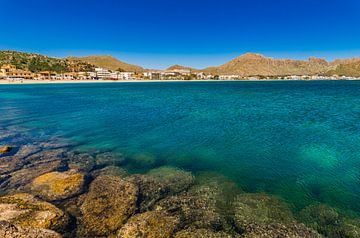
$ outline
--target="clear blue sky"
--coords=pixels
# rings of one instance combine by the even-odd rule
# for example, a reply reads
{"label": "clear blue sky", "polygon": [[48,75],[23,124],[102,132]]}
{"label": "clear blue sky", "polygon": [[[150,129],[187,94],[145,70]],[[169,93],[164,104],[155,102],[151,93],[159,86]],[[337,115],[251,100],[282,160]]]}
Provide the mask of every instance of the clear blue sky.
{"label": "clear blue sky", "polygon": [[104,0],[100,1],[90,0],[64,0],[60,1],[40,0],[0,0],[0,49],[7,49],[36,52],[59,57],[73,55],[110,54],[122,60],[150,68],[163,68],[173,64],[182,64],[200,68],[223,63],[245,52],[258,52],[277,58],[285,57],[302,59],[311,56],[325,57],[330,60],[339,57],[349,57],[360,56],[360,0],[208,0],[204,1],[190,0]]}

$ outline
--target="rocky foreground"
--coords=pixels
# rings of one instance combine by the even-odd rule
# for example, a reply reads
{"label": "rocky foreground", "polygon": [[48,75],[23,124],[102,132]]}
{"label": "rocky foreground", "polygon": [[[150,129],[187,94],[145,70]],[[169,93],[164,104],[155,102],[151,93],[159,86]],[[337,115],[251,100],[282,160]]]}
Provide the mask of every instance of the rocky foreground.
{"label": "rocky foreground", "polygon": [[134,161],[117,156],[107,152],[85,153],[74,153],[64,145],[53,143],[39,143],[18,147],[4,147],[0,149],[0,237],[8,238],[13,237],[88,237],[131,238],[135,237],[162,238],[175,238],[270,237],[360,237],[360,220],[343,216],[335,209],[322,205],[309,206],[298,214],[294,215],[287,204],[277,197],[259,193],[245,193],[232,181],[216,173],[200,173],[195,176],[189,172],[173,167],[154,167],[144,174],[130,174],[124,169],[128,163],[152,164],[150,158],[135,158]]}

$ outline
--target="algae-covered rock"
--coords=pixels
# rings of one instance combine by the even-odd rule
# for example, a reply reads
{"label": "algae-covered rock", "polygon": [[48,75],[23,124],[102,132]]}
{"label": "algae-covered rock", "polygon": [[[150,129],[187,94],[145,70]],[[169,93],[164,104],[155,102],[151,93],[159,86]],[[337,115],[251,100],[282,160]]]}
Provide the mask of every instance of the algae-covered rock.
{"label": "algae-covered rock", "polygon": [[12,146],[0,146],[0,155],[5,154],[10,152],[13,148]]}
{"label": "algae-covered rock", "polygon": [[124,180],[119,177],[102,175],[98,177],[91,183],[89,191],[85,198],[81,208],[82,217],[79,226],[79,236],[81,237],[106,236],[118,230],[135,211],[138,192],[138,188],[134,184]]}
{"label": "algae-covered rock", "polygon": [[97,167],[114,166],[118,166],[122,165],[125,160],[126,159],[122,156],[114,153],[108,152],[102,152],[104,153],[100,153],[96,154],[95,158],[95,162]]}
{"label": "algae-covered rock", "polygon": [[15,225],[18,225],[24,227],[39,228],[48,229],[59,230],[65,227],[68,222],[68,218],[66,214],[58,208],[51,204],[37,199],[32,195],[24,193],[0,197],[0,220],[9,222]]}
{"label": "algae-covered rock", "polygon": [[179,218],[183,227],[190,225],[194,227],[201,228],[214,228],[218,230],[223,228],[227,226],[224,216],[219,212],[217,205],[218,191],[210,187],[206,186],[200,186],[202,187],[195,188],[181,194],[164,198],[165,199],[160,200],[156,206],[156,210],[164,211],[170,214]]}
{"label": "algae-covered rock", "polygon": [[152,177],[162,183],[166,185],[168,189],[171,193],[178,193],[187,189],[194,183],[194,177],[191,172],[188,172],[177,168],[169,167],[161,167],[159,168],[153,169],[148,172],[147,175]]}
{"label": "algae-covered rock", "polygon": [[84,172],[87,173],[94,169],[95,165],[95,158],[91,155],[87,153],[81,153],[69,152],[71,153],[67,153],[66,156],[68,159],[68,166],[71,170],[75,170],[80,172]]}
{"label": "algae-covered rock", "polygon": [[266,225],[274,223],[284,223],[284,224],[292,222],[294,219],[292,213],[287,205],[283,202],[277,198],[266,194],[256,193],[245,193],[237,196],[233,203],[234,215],[234,222],[238,229],[245,230],[247,226],[252,224],[261,225]]}
{"label": "algae-covered rock", "polygon": [[171,238],[175,228],[179,222],[177,218],[169,216],[161,212],[157,211],[149,211],[149,212],[138,214],[130,218],[126,224],[119,230],[116,237],[119,238],[131,238],[135,237],[142,238]]}
{"label": "algae-covered rock", "polygon": [[286,224],[274,223],[275,224],[263,225],[250,225],[246,228],[246,232],[242,234],[242,238],[278,238],[282,237],[287,238],[321,238],[321,235],[315,231],[304,226],[303,224],[293,223]]}
{"label": "algae-covered rock", "polygon": [[124,169],[120,167],[116,166],[106,166],[108,167],[103,167],[105,168],[95,170],[90,173],[93,178],[95,178],[102,175],[118,176],[122,178],[124,178],[128,176],[128,172]]}
{"label": "algae-covered rock", "polygon": [[323,204],[316,205],[311,205],[303,209],[300,213],[300,217],[301,221],[308,226],[316,230],[320,233],[325,235],[325,236],[333,238],[337,237],[356,238],[360,238],[360,221],[359,219],[347,217],[339,213],[337,209],[328,206]]}
{"label": "algae-covered rock", "polygon": [[14,225],[8,222],[4,221],[0,221],[0,237],[5,238],[61,238],[62,236],[58,233],[54,231],[46,229],[35,228],[23,227],[18,225]]}
{"label": "algae-covered rock", "polygon": [[126,180],[137,185],[139,189],[139,200],[138,198],[139,210],[140,212],[144,212],[150,210],[154,205],[157,201],[163,198],[168,194],[169,190],[169,189],[166,184],[152,177],[145,175],[132,175],[128,177],[127,176]]}
{"label": "algae-covered rock", "polygon": [[182,230],[176,233],[174,237],[175,238],[230,238],[241,237],[238,235],[231,235],[221,231],[217,232],[207,229],[197,229],[189,228],[191,229]]}
{"label": "algae-covered rock", "polygon": [[65,199],[76,195],[82,192],[85,180],[85,177],[83,173],[78,173],[74,171],[68,171],[66,172],[52,172],[44,174],[34,179],[31,185],[31,189],[32,193],[50,201],[59,200]]}

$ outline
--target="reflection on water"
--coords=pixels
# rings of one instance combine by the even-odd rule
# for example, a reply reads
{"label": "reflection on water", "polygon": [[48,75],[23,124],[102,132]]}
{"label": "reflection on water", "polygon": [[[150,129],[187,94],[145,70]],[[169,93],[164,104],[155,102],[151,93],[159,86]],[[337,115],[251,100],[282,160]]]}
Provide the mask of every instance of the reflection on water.
{"label": "reflection on water", "polygon": [[[91,153],[106,151],[120,155],[123,161],[120,165],[131,173],[147,173],[153,169],[165,166],[177,167],[192,172],[196,178],[196,186],[189,190],[195,193],[204,189],[201,183],[214,184],[221,188],[214,194],[221,194],[223,203],[216,206],[224,208],[222,212],[235,218],[235,226],[240,230],[250,226],[243,220],[252,221],[252,215],[264,226],[279,218],[297,219],[326,235],[334,237],[357,237],[350,234],[358,225],[357,217],[360,210],[360,171],[360,125],[358,121],[360,114],[360,82],[326,82],[224,82],[178,83],[106,84],[0,86],[0,111],[1,144],[11,143],[20,146],[39,141],[45,142],[61,138],[70,150]],[[163,201],[165,208],[173,201]],[[265,212],[271,206],[274,213]],[[173,170],[159,170],[167,174]],[[288,208],[291,215],[284,215]],[[4,131],[13,133],[8,136]],[[113,168],[109,173],[116,173]],[[214,177],[219,180],[210,181]]]}

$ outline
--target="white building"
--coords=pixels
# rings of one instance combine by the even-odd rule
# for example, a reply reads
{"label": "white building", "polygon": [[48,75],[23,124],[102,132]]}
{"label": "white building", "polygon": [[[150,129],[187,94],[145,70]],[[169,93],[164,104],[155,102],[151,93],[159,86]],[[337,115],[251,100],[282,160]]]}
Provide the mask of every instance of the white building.
{"label": "white building", "polygon": [[111,78],[111,72],[109,70],[102,68],[95,68],[96,77],[100,79],[104,79]]}

